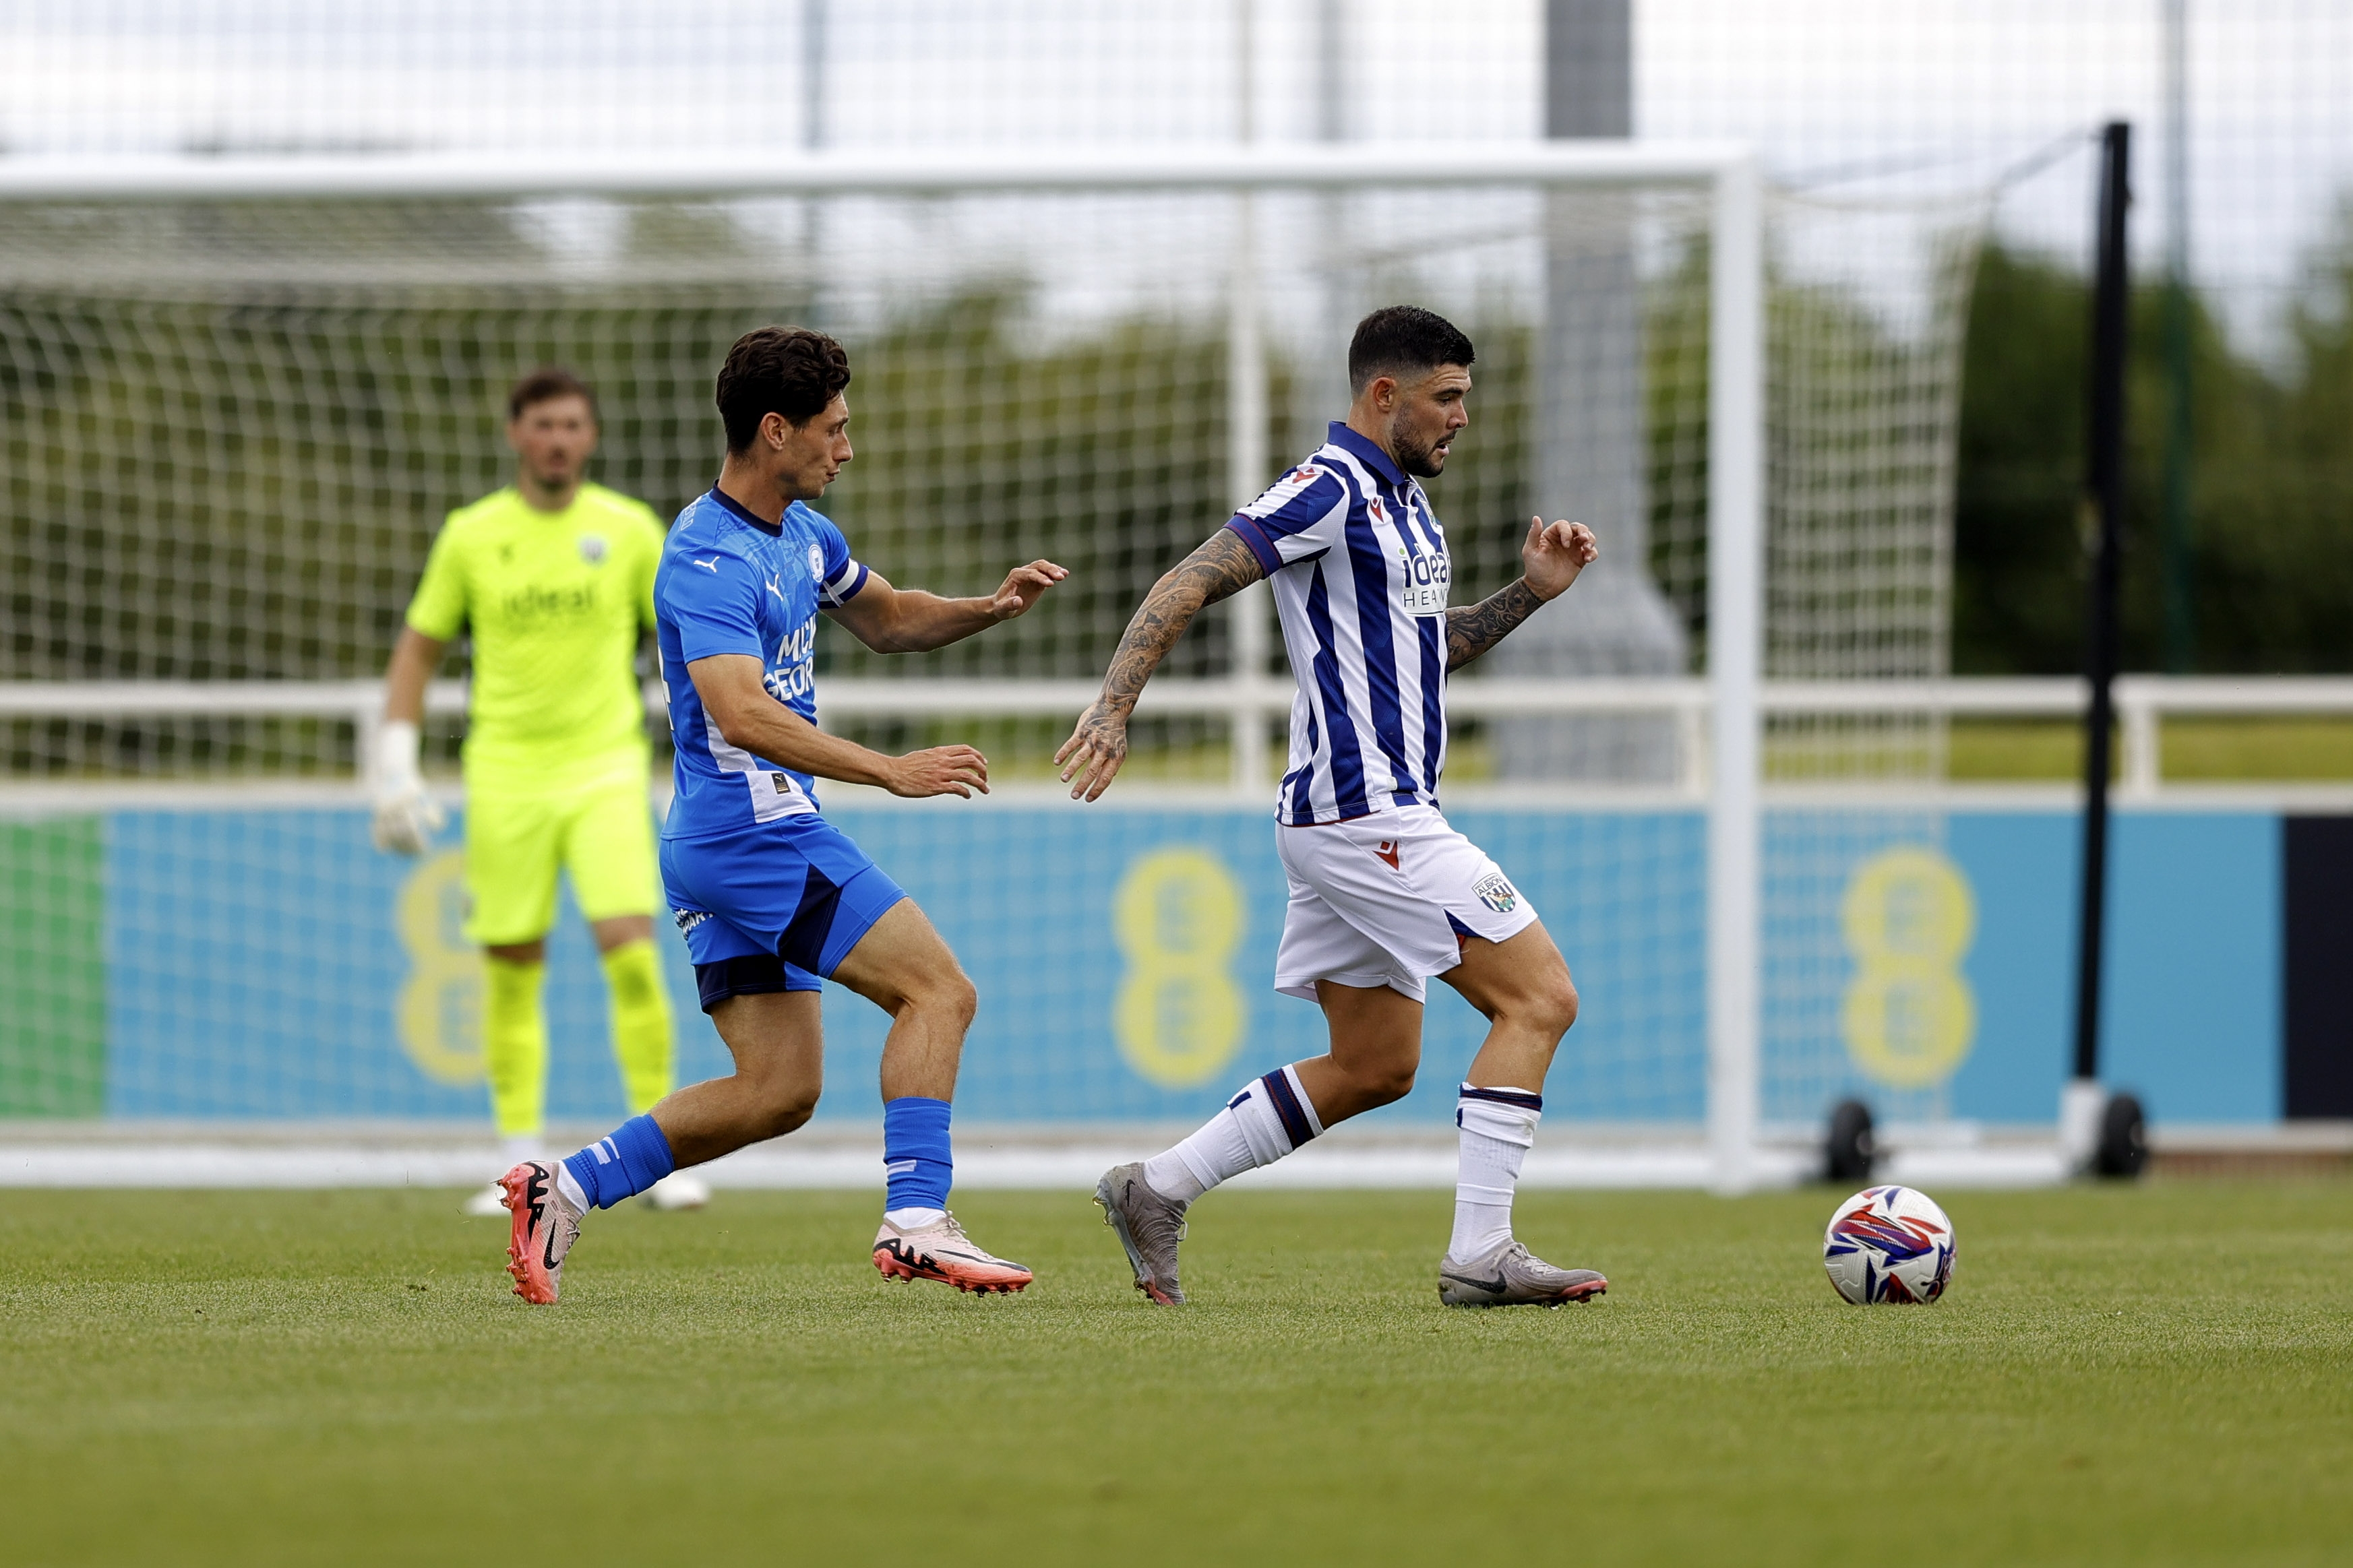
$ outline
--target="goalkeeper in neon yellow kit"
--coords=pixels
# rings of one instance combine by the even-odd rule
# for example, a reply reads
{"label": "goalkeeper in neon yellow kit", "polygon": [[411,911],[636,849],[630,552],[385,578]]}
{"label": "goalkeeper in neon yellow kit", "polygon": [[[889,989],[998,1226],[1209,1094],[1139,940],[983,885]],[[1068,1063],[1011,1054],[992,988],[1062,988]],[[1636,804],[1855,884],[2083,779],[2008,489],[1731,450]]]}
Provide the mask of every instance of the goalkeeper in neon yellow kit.
{"label": "goalkeeper in neon yellow kit", "polygon": [[[649,507],[583,479],[598,435],[593,392],[570,373],[550,368],[525,377],[511,394],[508,439],[518,456],[517,483],[450,514],[435,541],[390,663],[375,779],[375,839],[380,849],[417,855],[443,820],[422,782],[417,752],[425,689],[448,642],[465,629],[474,645],[470,722],[465,746],[467,935],[487,952],[483,1050],[504,1165],[540,1154],[548,1047],[542,998],[545,937],[555,917],[558,870],[567,870],[603,958],[616,1052],[631,1111],[644,1112],[673,1088],[673,1030],[651,920],[660,892],[647,784],[650,760],[635,656],[654,624],[652,586],[665,531]],[[680,1173],[647,1194],[657,1207],[692,1207],[708,1198],[703,1184]],[[469,1200],[468,1213],[505,1214],[495,1184]]]}

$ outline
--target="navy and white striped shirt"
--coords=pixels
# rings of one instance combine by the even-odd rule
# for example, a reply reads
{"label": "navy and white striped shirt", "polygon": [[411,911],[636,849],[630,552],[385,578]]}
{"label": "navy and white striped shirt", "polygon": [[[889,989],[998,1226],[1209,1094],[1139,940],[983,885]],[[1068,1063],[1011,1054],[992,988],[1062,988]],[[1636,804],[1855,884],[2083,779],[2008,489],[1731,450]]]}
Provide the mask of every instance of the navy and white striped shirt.
{"label": "navy and white striped shirt", "polygon": [[1444,534],[1421,488],[1373,442],[1335,421],[1325,445],[1229,521],[1228,526],[1250,545],[1271,584],[1298,690],[1291,716],[1289,765],[1278,802],[1278,818],[1293,826],[1330,824],[1401,806],[1435,804],[1448,742],[1443,700],[1446,674],[1445,618],[1451,571]]}

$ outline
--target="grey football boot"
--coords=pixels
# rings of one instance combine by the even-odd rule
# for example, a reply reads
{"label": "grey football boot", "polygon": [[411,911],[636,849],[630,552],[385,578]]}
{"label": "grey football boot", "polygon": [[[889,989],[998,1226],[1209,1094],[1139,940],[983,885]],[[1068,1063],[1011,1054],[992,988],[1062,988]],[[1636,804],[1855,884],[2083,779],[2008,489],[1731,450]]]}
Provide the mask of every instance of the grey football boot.
{"label": "grey football boot", "polygon": [[1105,1211],[1105,1223],[1115,1230],[1131,1265],[1136,1289],[1157,1305],[1182,1304],[1185,1300],[1177,1277],[1177,1247],[1185,1234],[1185,1205],[1160,1194],[1145,1179],[1142,1163],[1117,1165],[1100,1180],[1093,1200]]}
{"label": "grey football boot", "polygon": [[1471,1264],[1460,1263],[1450,1256],[1441,1262],[1439,1294],[1446,1306],[1481,1308],[1530,1303],[1555,1309],[1567,1302],[1582,1302],[1605,1293],[1609,1285],[1604,1276],[1591,1269],[1561,1269],[1535,1258],[1522,1242],[1509,1239]]}

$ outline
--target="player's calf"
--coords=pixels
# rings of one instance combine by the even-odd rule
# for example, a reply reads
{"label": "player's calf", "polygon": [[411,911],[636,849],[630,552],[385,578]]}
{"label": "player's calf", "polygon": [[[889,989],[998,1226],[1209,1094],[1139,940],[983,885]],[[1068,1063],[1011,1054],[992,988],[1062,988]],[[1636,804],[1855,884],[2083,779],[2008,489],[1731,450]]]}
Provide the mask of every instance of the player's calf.
{"label": "player's calf", "polygon": [[1314,983],[1314,995],[1324,1016],[1330,1047],[1324,1056],[1296,1063],[1295,1073],[1303,1093],[1309,1097],[1322,1126],[1327,1127],[1407,1097],[1414,1087],[1420,1059],[1423,1004],[1387,984],[1366,986],[1322,978]]}

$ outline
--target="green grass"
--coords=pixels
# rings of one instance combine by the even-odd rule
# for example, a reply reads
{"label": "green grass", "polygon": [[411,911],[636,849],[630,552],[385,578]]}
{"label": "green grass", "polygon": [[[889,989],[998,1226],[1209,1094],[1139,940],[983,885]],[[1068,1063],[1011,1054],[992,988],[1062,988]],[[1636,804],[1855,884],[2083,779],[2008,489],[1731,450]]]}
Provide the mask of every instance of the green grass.
{"label": "green grass", "polygon": [[702,1215],[596,1216],[554,1310],[531,1310],[503,1292],[498,1223],[459,1219],[453,1194],[179,1194],[0,1193],[0,1558],[13,1564],[89,1563],[1441,1563],[1460,1558],[1636,1563],[2341,1563],[2353,1523],[2353,1184],[2313,1180],[1947,1196],[1962,1243],[1955,1291],[1933,1309],[1852,1309],[1828,1289],[1815,1248],[1835,1194],[1820,1190],[1728,1202],[1692,1194],[1530,1194],[1519,1229],[1542,1252],[1609,1271],[1610,1296],[1585,1310],[1447,1312],[1433,1295],[1444,1194],[1220,1194],[1201,1205],[1187,1251],[1190,1308],[1154,1311],[1130,1291],[1115,1246],[1079,1195],[966,1194],[959,1205],[983,1242],[1039,1268],[1028,1297],[984,1300],[881,1281],[863,1260],[874,1205],[860,1195],[728,1194]]}

